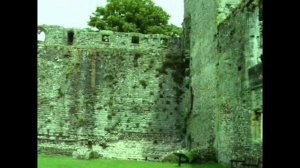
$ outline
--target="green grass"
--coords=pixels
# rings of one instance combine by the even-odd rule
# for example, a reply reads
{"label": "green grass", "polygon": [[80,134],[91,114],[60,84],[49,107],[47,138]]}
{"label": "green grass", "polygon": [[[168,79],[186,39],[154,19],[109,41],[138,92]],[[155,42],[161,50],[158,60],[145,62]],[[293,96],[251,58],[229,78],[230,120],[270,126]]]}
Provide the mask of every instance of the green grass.
{"label": "green grass", "polygon": [[[94,160],[80,160],[74,159],[70,157],[58,156],[53,156],[39,155],[38,158],[38,168],[175,168],[179,166],[175,163],[169,163],[155,162],[145,161],[115,160],[108,160],[104,159]],[[209,163],[200,165],[192,164],[183,164],[182,163],[181,168],[226,168],[221,165],[214,163]]]}

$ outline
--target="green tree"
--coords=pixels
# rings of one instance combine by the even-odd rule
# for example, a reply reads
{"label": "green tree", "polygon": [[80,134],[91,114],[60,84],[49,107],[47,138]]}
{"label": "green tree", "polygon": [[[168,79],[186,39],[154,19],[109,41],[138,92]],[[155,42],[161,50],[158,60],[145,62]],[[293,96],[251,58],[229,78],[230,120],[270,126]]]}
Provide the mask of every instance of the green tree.
{"label": "green tree", "polygon": [[88,23],[89,26],[94,27],[100,30],[109,30],[121,32],[137,32],[147,34],[147,33],[158,34],[163,34],[171,36],[176,36],[181,35],[182,29],[174,25],[168,25],[168,21],[170,17],[161,7],[155,5],[152,0],[108,0],[106,7],[97,7],[95,13],[94,11]]}

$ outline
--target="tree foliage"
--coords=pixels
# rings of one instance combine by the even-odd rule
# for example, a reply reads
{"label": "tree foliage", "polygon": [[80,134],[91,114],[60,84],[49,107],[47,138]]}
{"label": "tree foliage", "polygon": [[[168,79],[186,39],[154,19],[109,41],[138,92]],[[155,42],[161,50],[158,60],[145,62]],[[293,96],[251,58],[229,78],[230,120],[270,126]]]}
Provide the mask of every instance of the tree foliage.
{"label": "tree foliage", "polygon": [[100,30],[109,30],[121,32],[137,32],[147,34],[147,33],[156,34],[163,34],[171,36],[176,36],[181,34],[182,29],[174,25],[169,25],[168,21],[170,17],[161,7],[155,5],[152,0],[108,0],[106,7],[97,7],[95,12],[90,17],[88,24],[89,26],[94,27]]}

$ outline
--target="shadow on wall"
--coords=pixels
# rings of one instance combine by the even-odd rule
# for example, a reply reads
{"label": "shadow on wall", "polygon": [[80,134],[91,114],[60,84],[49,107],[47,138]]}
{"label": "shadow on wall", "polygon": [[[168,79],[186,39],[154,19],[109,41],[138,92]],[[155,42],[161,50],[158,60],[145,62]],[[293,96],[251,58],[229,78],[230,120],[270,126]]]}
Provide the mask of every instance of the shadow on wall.
{"label": "shadow on wall", "polygon": [[[180,142],[183,140],[183,120],[180,114],[179,104],[181,101],[181,95],[183,94],[182,87],[182,82],[184,78],[183,72],[180,71],[184,68],[181,58],[181,53],[177,51],[173,52],[168,51],[163,59],[162,64],[155,71],[155,76],[158,80],[158,91],[152,94],[155,98],[153,109],[152,121],[148,128],[146,132],[157,136],[153,137],[153,146],[148,148],[144,148],[143,155],[149,160],[159,160],[168,152],[181,148]],[[168,143],[174,145],[172,150],[172,145],[165,145]]]}

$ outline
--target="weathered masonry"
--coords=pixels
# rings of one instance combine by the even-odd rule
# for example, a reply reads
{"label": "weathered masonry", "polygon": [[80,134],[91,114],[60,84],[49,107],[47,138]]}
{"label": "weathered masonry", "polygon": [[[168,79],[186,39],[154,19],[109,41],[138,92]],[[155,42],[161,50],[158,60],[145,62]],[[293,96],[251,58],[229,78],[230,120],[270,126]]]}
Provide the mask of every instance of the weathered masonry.
{"label": "weathered masonry", "polygon": [[39,32],[43,32],[45,36],[38,44],[38,144],[44,153],[57,153],[71,155],[75,151],[90,149],[106,158],[160,160],[176,150],[186,149],[198,154],[201,159],[213,159],[224,164],[229,164],[230,160],[251,157],[262,159],[262,122],[263,114],[262,91],[262,71],[263,67],[262,58],[262,0],[184,0],[185,15],[183,24],[184,32],[182,38],[172,38],[162,35],[131,33],[122,33],[107,31],[94,32],[83,29],[68,29],[57,26],[39,25]]}
{"label": "weathered masonry", "polygon": [[185,132],[182,108],[182,99],[184,91],[187,87],[186,72],[189,64],[185,61],[180,49],[180,40],[161,35],[146,35],[135,33],[119,33],[107,31],[92,32],[74,29],[67,29],[57,26],[44,26],[39,26],[39,30],[45,33],[45,38],[43,42],[39,42],[38,55],[38,140],[40,148],[47,153],[59,153],[71,155],[74,150],[91,147],[95,151],[107,158],[138,159],[159,159],[167,153],[180,148]]}
{"label": "weathered masonry", "polygon": [[192,149],[198,149],[201,151],[209,151],[215,155],[217,160],[222,163],[229,163],[231,159],[239,159],[249,157],[254,157],[261,158],[262,150],[262,61],[262,1],[258,0],[185,0],[184,41],[186,51],[190,51],[190,78],[191,80],[190,89],[192,93],[192,105],[187,122],[187,136],[186,140]]}

